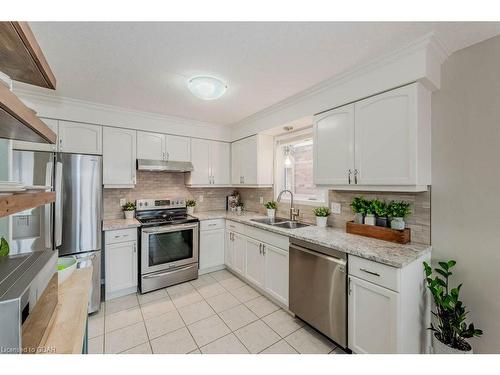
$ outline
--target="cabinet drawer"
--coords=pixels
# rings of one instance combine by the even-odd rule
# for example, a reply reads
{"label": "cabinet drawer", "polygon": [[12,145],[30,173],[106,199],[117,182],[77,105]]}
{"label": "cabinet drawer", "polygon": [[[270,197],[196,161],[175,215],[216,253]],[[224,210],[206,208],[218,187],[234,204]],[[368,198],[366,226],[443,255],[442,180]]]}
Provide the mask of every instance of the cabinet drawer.
{"label": "cabinet drawer", "polygon": [[111,244],[132,241],[136,241],[137,239],[137,229],[135,228],[132,228],[128,229],[123,229],[119,230],[107,231],[105,233],[105,244]]}
{"label": "cabinet drawer", "polygon": [[223,219],[215,219],[211,220],[204,220],[200,222],[200,230],[203,231],[207,230],[224,229],[224,224],[225,220]]}
{"label": "cabinet drawer", "polygon": [[244,234],[245,229],[245,225],[240,223],[235,222],[230,220],[226,220],[226,229],[236,232]]}
{"label": "cabinet drawer", "polygon": [[285,236],[260,229],[249,226],[245,226],[245,232],[244,234],[261,242],[274,246],[283,250],[288,251],[289,245],[289,238]]}
{"label": "cabinet drawer", "polygon": [[400,288],[400,270],[396,268],[379,263],[355,256],[349,255],[348,262],[349,274],[364,280],[369,281],[375,284],[398,292]]}

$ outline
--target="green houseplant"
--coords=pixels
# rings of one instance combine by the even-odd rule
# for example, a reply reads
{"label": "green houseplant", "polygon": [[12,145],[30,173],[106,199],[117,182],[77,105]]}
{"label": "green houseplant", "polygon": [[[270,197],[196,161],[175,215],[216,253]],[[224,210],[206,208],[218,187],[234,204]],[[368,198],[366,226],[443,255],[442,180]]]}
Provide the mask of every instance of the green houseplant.
{"label": "green houseplant", "polygon": [[267,216],[272,219],[275,217],[275,213],[277,208],[277,202],[275,201],[269,201],[264,204],[267,210]]}
{"label": "green houseplant", "polygon": [[134,202],[126,202],[122,207],[123,212],[124,210],[125,219],[132,219],[134,218],[135,210],[136,206]]}
{"label": "green houseplant", "polygon": [[9,245],[6,239],[2,236],[0,236],[0,256],[8,256],[10,249]]}
{"label": "green houseplant", "polygon": [[388,227],[389,225],[388,214],[388,207],[387,202],[376,199],[374,199],[371,203],[372,206],[376,216],[376,225],[379,226],[384,227]]}
{"label": "green houseplant", "polygon": [[434,352],[438,354],[455,354],[472,352],[472,348],[467,339],[481,336],[483,332],[475,327],[473,323],[468,324],[465,322],[468,312],[463,304],[459,299],[459,295],[462,284],[455,288],[450,288],[449,279],[452,274],[451,269],[457,264],[453,259],[446,262],[439,262],[439,267],[433,270],[438,274],[433,277],[433,271],[431,267],[428,263],[424,262],[424,267],[427,287],[431,293],[433,298],[436,310],[432,312],[437,321],[437,326],[431,323],[430,329],[433,333],[433,342]]}
{"label": "green houseplant", "polygon": [[191,215],[194,213],[194,209],[196,205],[196,200],[189,199],[187,200],[186,201],[187,212],[190,216]]}
{"label": "green houseplant", "polygon": [[366,214],[366,210],[367,202],[363,197],[354,197],[350,205],[353,212],[355,216],[354,218],[354,222],[359,224],[363,224],[364,222],[364,215]]}
{"label": "green houseplant", "polygon": [[388,208],[388,214],[391,218],[391,228],[401,230],[405,228],[404,218],[411,214],[410,203],[402,201],[390,201]]}
{"label": "green houseplant", "polygon": [[373,203],[375,201],[371,200],[370,201],[366,201],[365,212],[364,224],[373,226],[376,224],[375,215],[375,207]]}
{"label": "green houseplant", "polygon": [[316,217],[316,225],[319,227],[326,227],[328,217],[331,213],[330,209],[327,207],[317,207],[313,209],[313,211]]}

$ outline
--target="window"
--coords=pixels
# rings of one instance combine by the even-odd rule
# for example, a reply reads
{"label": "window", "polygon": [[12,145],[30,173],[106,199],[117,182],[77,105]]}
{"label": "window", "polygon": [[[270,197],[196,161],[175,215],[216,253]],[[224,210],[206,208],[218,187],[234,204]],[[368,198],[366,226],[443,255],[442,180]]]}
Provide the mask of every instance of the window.
{"label": "window", "polygon": [[[288,189],[294,193],[294,198],[298,203],[315,205],[326,202],[327,189],[315,187],[313,180],[313,138],[311,130],[277,138],[275,152],[276,157],[275,180],[275,195],[277,196],[281,190]],[[282,199],[290,199],[288,195]]]}

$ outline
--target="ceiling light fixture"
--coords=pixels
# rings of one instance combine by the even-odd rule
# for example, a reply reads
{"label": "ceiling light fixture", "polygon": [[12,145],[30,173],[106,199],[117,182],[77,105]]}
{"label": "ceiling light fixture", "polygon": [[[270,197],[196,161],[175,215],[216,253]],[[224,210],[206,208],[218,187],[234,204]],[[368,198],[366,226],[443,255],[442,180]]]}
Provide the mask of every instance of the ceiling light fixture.
{"label": "ceiling light fixture", "polygon": [[208,76],[197,76],[189,79],[188,82],[188,87],[192,94],[201,99],[206,100],[212,100],[220,98],[226,92],[227,88],[227,84],[217,78]]}

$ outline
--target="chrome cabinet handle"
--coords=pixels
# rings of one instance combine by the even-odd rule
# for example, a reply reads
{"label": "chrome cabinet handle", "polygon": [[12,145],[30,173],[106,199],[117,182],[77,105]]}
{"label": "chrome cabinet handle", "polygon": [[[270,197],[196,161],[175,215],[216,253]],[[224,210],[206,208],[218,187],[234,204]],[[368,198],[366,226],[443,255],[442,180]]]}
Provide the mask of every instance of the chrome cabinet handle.
{"label": "chrome cabinet handle", "polygon": [[136,243],[134,243],[134,247],[133,252],[136,253]]}
{"label": "chrome cabinet handle", "polygon": [[167,152],[166,155],[166,159],[168,162],[169,158],[169,152]]}
{"label": "chrome cabinet handle", "polygon": [[374,276],[380,277],[380,274],[376,273],[377,272],[370,271],[364,268],[360,268],[360,271],[367,273]]}
{"label": "chrome cabinet handle", "polygon": [[259,252],[262,256],[262,245],[263,244],[259,243]]}
{"label": "chrome cabinet handle", "polygon": [[348,281],[348,295],[351,295],[352,290],[351,287],[351,279],[349,276]]}
{"label": "chrome cabinet handle", "polygon": [[357,169],[354,169],[354,178],[355,184],[358,184],[358,177],[357,177],[359,173]]}
{"label": "chrome cabinet handle", "polygon": [[348,184],[351,184],[351,176],[352,172],[350,168],[348,171]]}
{"label": "chrome cabinet handle", "polygon": [[262,244],[262,255],[266,255],[266,251],[265,244]]}

